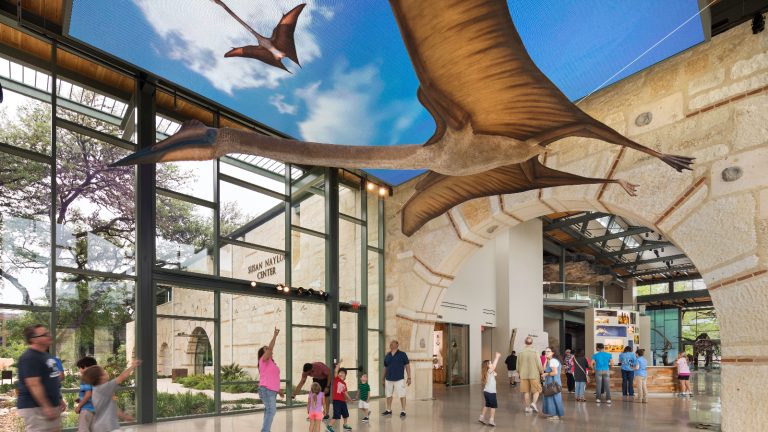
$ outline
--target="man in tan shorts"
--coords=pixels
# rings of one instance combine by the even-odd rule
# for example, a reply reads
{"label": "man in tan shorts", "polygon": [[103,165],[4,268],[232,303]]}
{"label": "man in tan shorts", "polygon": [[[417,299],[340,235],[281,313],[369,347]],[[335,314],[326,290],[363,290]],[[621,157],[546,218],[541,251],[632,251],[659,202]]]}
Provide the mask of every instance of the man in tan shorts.
{"label": "man in tan shorts", "polygon": [[[541,381],[541,376],[543,369],[538,353],[536,353],[532,345],[534,340],[529,335],[525,340],[525,348],[518,354],[517,369],[520,376],[520,390],[524,395],[524,406],[525,412],[538,411],[536,404],[538,400],[539,395],[542,390]],[[531,394],[533,395],[531,400]]]}

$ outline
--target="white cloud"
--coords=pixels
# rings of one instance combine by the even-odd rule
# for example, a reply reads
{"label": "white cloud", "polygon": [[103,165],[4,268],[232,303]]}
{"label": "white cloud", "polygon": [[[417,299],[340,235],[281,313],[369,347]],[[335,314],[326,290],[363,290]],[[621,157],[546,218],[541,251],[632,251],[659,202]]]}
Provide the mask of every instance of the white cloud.
{"label": "white cloud", "polygon": [[[291,74],[253,59],[243,58],[225,58],[224,54],[232,48],[248,45],[257,45],[256,38],[225,12],[223,8],[208,0],[174,0],[168,1],[146,0],[134,0],[154,30],[162,39],[155,47],[161,54],[180,61],[191,70],[207,78],[214,87],[230,94],[239,89],[260,87],[275,88],[282,79],[290,78]],[[268,37],[283,14],[295,5],[278,4],[273,0],[229,0],[225,3],[257,32]],[[298,57],[303,66],[319,57],[321,53],[316,37],[310,30],[317,13],[325,17],[327,13],[314,6],[315,0],[307,0],[308,4],[299,18],[295,36]],[[283,61],[292,71],[298,68],[289,60]]]}
{"label": "white cloud", "polygon": [[330,7],[326,6],[319,6],[318,11],[325,19],[330,20],[334,17],[334,12]]}
{"label": "white cloud", "polygon": [[[395,144],[405,130],[411,126],[423,109],[417,102],[396,100],[388,102],[382,100],[384,87],[379,75],[378,65],[370,64],[358,69],[348,69],[344,63],[332,75],[329,86],[323,86],[322,82],[316,82],[295,92],[296,96],[303,101],[307,109],[307,117],[298,123],[302,139],[320,142],[357,145],[386,144]],[[389,137],[381,138],[389,132]]]}
{"label": "white cloud", "polygon": [[285,96],[281,94],[275,94],[269,97],[269,103],[277,108],[278,112],[282,114],[287,114],[294,115],[297,113],[298,107],[297,105],[292,105],[286,102],[285,101]]}

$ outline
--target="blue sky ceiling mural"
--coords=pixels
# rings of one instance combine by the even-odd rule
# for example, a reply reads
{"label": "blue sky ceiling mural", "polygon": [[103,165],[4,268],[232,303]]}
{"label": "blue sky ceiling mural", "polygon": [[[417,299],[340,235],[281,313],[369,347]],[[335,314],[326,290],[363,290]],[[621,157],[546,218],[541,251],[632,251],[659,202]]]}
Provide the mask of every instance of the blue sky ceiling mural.
{"label": "blue sky ceiling mural", "polygon": [[[322,142],[383,146],[427,141],[435,129],[434,121],[416,98],[418,82],[388,2],[375,0],[345,1],[338,0],[308,1],[298,20],[295,36],[297,56],[302,66],[283,60],[292,74],[250,58],[223,57],[233,48],[256,44],[253,35],[213,0],[139,0],[115,2],[75,0],[69,34],[239,111],[259,121],[301,139]],[[509,11],[527,49],[536,64],[572,101],[700,42],[704,39],[700,20],[694,18],[670,35],[668,34],[698,12],[696,1],[646,1],[641,9],[634,1],[509,0]],[[278,0],[228,0],[225,4],[254,30],[268,37],[282,16],[302,2]],[[369,170],[392,184],[399,184],[422,171]]]}

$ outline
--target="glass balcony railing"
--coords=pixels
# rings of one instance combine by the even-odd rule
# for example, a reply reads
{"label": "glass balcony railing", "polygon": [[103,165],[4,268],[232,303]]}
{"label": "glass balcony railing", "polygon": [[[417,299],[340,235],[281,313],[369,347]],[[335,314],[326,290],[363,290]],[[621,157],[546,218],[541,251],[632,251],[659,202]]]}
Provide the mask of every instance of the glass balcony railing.
{"label": "glass balcony railing", "polygon": [[586,307],[601,308],[607,304],[606,300],[601,295],[597,294],[597,288],[589,284],[553,282],[544,282],[543,287],[543,294],[545,299],[556,300],[584,302]]}

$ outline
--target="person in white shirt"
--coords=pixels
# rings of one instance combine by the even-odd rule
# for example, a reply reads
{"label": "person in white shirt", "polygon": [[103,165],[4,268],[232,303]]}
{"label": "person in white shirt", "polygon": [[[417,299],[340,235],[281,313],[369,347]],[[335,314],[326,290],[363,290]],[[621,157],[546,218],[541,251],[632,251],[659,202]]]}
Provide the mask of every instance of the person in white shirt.
{"label": "person in white shirt", "polygon": [[[479,418],[479,422],[491,426],[495,426],[494,416],[496,408],[498,407],[497,399],[496,380],[496,374],[495,370],[501,354],[496,351],[494,361],[484,360],[482,364],[481,381],[483,385],[484,405]],[[488,412],[488,420],[485,419],[487,410]]]}

